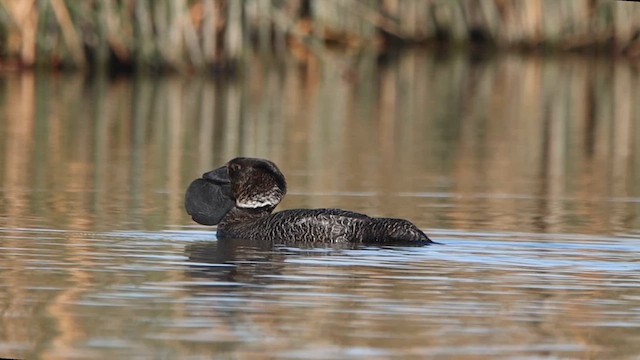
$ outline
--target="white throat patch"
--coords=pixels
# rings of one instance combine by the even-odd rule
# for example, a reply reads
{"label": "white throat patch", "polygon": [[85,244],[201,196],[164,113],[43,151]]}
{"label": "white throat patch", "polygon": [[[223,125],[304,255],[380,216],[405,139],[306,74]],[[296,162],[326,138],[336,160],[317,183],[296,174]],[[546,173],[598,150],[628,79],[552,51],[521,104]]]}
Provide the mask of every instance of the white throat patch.
{"label": "white throat patch", "polygon": [[268,206],[273,206],[277,205],[277,201],[268,200],[262,201],[258,200],[248,199],[249,200],[241,201],[237,200],[236,202],[236,206],[240,208],[258,208]]}
{"label": "white throat patch", "polygon": [[240,199],[236,199],[236,206],[239,208],[259,208],[267,206],[271,206],[275,207],[280,201],[282,195],[281,195],[276,186],[268,192],[264,194],[260,194],[249,198]]}

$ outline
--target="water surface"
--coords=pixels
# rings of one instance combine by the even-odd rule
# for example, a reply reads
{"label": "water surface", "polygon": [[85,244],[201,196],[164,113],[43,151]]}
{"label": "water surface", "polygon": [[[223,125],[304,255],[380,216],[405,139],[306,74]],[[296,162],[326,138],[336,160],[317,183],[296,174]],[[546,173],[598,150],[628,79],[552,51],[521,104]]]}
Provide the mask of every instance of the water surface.
{"label": "water surface", "polygon": [[[640,171],[640,85],[637,69],[624,62],[585,57],[537,58],[516,56],[476,57],[412,52],[386,59],[325,54],[321,62],[252,60],[237,78],[176,77],[90,78],[65,74],[3,74],[0,83],[0,356],[20,358],[358,358],[635,358],[640,356]],[[290,192],[280,208],[340,207],[374,215],[409,218],[443,245],[420,248],[390,247],[337,248],[217,241],[214,230],[193,223],[182,209],[183,191],[193,178],[237,155],[266,157],[276,162],[287,176]]]}

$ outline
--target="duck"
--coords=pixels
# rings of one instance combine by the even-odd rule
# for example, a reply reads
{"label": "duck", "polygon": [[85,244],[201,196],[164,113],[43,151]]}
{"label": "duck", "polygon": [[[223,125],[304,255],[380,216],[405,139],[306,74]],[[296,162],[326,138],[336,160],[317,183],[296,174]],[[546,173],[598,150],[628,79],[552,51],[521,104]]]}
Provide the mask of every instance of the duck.
{"label": "duck", "polygon": [[278,243],[368,244],[383,244],[430,245],[435,243],[412,222],[404,219],[371,217],[364,214],[346,210],[329,208],[313,209],[293,209],[273,212],[287,193],[287,183],[282,172],[272,161],[260,158],[236,157],[220,167],[205,173],[188,186],[185,196],[185,209],[194,221],[203,225],[217,225],[217,238],[221,240],[228,239],[267,240]]}

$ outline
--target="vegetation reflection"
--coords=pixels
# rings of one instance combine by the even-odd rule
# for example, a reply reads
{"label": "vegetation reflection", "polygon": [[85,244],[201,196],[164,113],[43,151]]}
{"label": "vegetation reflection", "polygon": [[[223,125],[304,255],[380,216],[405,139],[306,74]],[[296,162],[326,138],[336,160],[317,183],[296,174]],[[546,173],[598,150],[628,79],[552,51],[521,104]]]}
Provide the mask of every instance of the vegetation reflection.
{"label": "vegetation reflection", "polygon": [[248,64],[239,79],[182,77],[87,78],[74,75],[29,73],[3,76],[0,97],[4,120],[0,124],[2,209],[5,225],[18,226],[26,221],[33,226],[80,229],[156,228],[191,224],[182,207],[183,192],[189,180],[237,155],[267,157],[280,165],[289,181],[291,191],[282,207],[341,207],[376,215],[409,218],[422,227],[599,233],[637,230],[640,156],[638,85],[633,68],[624,62],[578,58],[485,57],[409,52],[390,58],[333,56],[322,63],[310,62],[303,66],[257,60]]}

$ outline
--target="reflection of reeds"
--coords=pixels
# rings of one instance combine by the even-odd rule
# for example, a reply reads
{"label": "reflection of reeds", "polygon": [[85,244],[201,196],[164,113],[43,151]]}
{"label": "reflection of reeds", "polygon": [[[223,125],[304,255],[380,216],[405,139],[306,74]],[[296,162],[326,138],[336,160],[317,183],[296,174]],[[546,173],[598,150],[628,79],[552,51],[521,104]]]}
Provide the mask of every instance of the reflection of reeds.
{"label": "reflection of reeds", "polygon": [[221,0],[88,0],[84,1],[68,0],[0,0],[0,31],[3,57],[28,66],[39,64],[76,66],[116,64],[146,68],[201,69],[228,63],[239,58],[249,49],[282,53],[286,46],[293,51],[303,50],[318,54],[325,44],[336,43],[349,47],[378,49],[391,39],[407,42],[419,42],[448,40],[461,43],[480,39],[496,46],[514,46],[560,48],[615,45],[619,49],[637,51],[637,37],[640,26],[640,4],[606,0],[539,1],[469,0],[423,1],[419,0],[349,1],[327,0],[247,0],[243,1]]}
{"label": "reflection of reeds", "polygon": [[[302,73],[299,66],[282,67],[254,58],[249,60],[241,79],[215,79],[171,76],[156,78],[142,76],[111,82],[105,77],[86,83],[81,76],[56,76],[41,73],[9,76],[0,91],[0,108],[5,109],[5,120],[0,125],[0,190],[0,209],[9,221],[33,217],[52,227],[83,229],[158,227],[191,223],[181,207],[183,192],[190,179],[238,155],[270,157],[287,173],[293,193],[282,207],[342,207],[374,214],[410,218],[421,226],[506,229],[510,230],[599,232],[638,226],[640,209],[636,202],[640,192],[640,109],[637,102],[639,85],[629,64],[589,57],[545,58],[512,55],[472,61],[462,56],[441,57],[424,51],[408,51],[380,66],[374,53],[364,56],[351,70],[354,74],[345,82],[339,58],[327,53],[327,63]],[[443,197],[396,196],[400,193],[440,193]],[[334,195],[343,192],[375,194],[357,197]],[[567,222],[567,216],[579,216],[575,223]]]}

